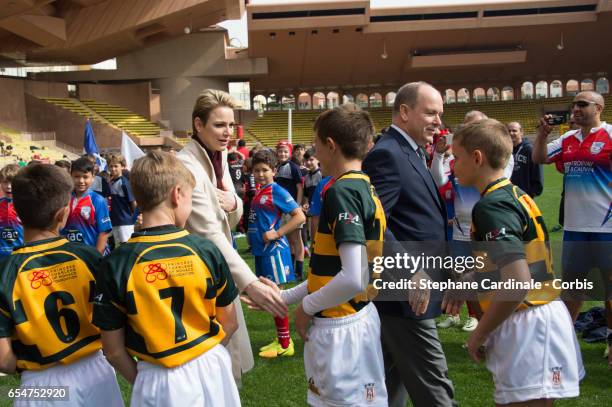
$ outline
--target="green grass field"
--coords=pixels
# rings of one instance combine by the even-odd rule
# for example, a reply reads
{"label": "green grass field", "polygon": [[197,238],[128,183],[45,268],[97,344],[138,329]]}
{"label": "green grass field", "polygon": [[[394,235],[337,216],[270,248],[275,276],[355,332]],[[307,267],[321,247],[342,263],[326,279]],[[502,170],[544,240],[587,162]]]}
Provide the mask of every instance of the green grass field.
{"label": "green grass field", "polygon": [[[296,356],[274,360],[264,360],[257,357],[258,348],[270,342],[275,335],[272,318],[266,314],[245,310],[245,315],[255,356],[255,368],[243,377],[243,385],[240,392],[243,405],[255,407],[292,406],[306,406],[306,381],[304,376],[302,356],[303,344],[298,335],[292,331],[292,336],[296,345]],[[458,404],[464,406],[491,406],[493,390],[491,376],[483,365],[477,365],[471,362],[462,346],[469,335],[458,328],[439,330],[449,367],[449,373],[454,383]],[[604,343],[588,344],[581,342],[582,353],[584,360],[587,376],[581,385],[581,397],[557,402],[558,406],[612,406],[612,373],[602,357]],[[561,176],[549,165],[545,170],[545,194],[536,200],[544,215],[549,230],[557,223],[559,199],[561,190]],[[1,389],[11,385],[17,386],[19,382],[16,376],[0,378]],[[246,253],[244,238],[240,241],[240,252],[246,259],[250,266],[254,270],[253,258]],[[121,377],[120,382],[126,402],[129,401],[130,387]],[[561,241],[562,232],[555,232],[550,235],[552,241]],[[585,305],[585,308],[599,304],[592,302]],[[10,405],[6,399],[0,405]]]}

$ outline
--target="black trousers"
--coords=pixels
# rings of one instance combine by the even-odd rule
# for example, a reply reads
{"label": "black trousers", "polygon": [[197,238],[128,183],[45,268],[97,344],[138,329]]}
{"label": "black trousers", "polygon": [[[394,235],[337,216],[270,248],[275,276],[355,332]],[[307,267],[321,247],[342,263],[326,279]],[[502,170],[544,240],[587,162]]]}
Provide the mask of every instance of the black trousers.
{"label": "black trousers", "polygon": [[438,335],[434,319],[417,320],[385,315],[381,313],[381,337],[389,405],[391,407],[405,407],[409,396],[414,406],[441,407],[455,406],[453,385],[448,376],[448,369],[444,353]]}

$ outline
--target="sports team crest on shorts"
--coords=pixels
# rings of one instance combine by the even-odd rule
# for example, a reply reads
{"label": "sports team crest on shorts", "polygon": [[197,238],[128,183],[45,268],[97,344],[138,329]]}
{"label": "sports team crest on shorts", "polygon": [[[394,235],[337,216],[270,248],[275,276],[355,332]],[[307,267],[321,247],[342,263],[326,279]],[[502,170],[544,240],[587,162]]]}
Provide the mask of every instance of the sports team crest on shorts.
{"label": "sports team crest on shorts", "polygon": [[311,376],[308,380],[308,389],[313,393],[317,395],[320,395],[319,389],[316,386],[313,378]]}
{"label": "sports team crest on shorts", "polygon": [[364,385],[365,389],[365,397],[367,402],[374,402],[376,397],[375,390],[375,383],[368,383]]}
{"label": "sports team crest on shorts", "polygon": [[560,386],[562,382],[561,377],[561,375],[562,367],[560,366],[556,367],[551,368],[552,374],[552,384],[555,386]]}

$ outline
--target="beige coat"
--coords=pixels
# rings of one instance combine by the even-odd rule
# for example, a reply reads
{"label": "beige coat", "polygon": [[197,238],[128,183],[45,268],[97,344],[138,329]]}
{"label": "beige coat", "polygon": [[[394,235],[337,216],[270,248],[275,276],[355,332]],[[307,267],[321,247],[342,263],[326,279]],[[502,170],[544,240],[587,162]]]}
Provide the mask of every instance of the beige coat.
{"label": "beige coat", "polygon": [[[232,245],[231,229],[236,226],[242,215],[243,209],[241,200],[236,194],[237,208],[234,212],[227,213],[221,208],[216,195],[216,188],[217,182],[212,163],[207,153],[201,145],[192,139],[177,155],[194,176],[196,181],[196,185],[193,192],[192,201],[193,210],[186,224],[187,230],[211,241],[218,247],[227,262],[234,281],[239,290],[242,291],[257,278]],[[239,298],[235,303],[239,327],[227,346],[231,354],[234,376],[238,381],[241,372],[246,372],[253,367],[254,361],[245,322]],[[227,162],[227,150],[222,153],[223,171],[223,186],[235,193]]]}

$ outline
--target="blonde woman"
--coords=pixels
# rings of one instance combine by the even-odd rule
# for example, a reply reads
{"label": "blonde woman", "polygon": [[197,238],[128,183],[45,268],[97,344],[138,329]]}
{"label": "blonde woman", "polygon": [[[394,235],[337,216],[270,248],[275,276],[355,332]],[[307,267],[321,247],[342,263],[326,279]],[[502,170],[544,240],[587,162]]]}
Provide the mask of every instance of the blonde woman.
{"label": "blonde woman", "polygon": [[[186,224],[188,230],[212,241],[220,250],[228,264],[236,286],[260,307],[274,315],[281,317],[287,315],[287,309],[276,289],[260,282],[232,245],[231,229],[236,226],[242,215],[243,203],[235,192],[227,164],[227,149],[234,130],[234,115],[235,101],[225,92],[209,89],[203,91],[196,100],[192,115],[193,139],[178,153],[178,157],[194,175],[196,183],[193,193],[193,210]],[[241,373],[250,370],[253,365],[253,356],[241,307],[238,299],[236,306],[239,327],[227,346],[232,356],[232,365],[234,377],[239,384]]]}

